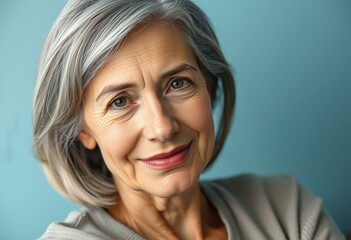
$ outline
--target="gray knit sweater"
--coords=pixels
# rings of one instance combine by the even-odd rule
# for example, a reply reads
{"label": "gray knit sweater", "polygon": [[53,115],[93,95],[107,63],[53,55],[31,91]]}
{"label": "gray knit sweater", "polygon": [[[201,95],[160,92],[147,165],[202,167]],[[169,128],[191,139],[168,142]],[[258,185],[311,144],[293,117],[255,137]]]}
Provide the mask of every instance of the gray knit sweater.
{"label": "gray knit sweater", "polygon": [[[230,239],[276,239],[280,240],[287,239],[337,239],[345,239],[331,217],[324,211],[321,199],[315,196],[300,186],[292,176],[259,177],[254,175],[242,175],[236,177],[213,181],[201,181],[201,188],[207,197],[217,209],[226,227]],[[126,240],[139,240],[144,238],[122,224],[116,221],[101,208],[84,209],[80,211],[71,212],[64,222],[57,222],[50,224],[47,230],[40,240],[68,239],[93,240],[111,239]]]}

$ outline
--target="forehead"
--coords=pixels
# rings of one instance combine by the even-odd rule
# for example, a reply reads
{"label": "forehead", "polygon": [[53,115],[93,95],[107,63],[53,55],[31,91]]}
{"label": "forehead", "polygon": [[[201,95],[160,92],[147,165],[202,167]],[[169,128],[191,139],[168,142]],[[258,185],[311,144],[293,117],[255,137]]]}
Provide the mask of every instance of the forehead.
{"label": "forehead", "polygon": [[155,22],[144,25],[138,27],[128,34],[126,38],[111,60],[106,64],[105,69],[112,69],[117,70],[121,69],[126,70],[125,67],[140,67],[140,65],[165,65],[169,64],[173,61],[195,61],[193,54],[185,40],[182,32],[174,24],[167,22]]}

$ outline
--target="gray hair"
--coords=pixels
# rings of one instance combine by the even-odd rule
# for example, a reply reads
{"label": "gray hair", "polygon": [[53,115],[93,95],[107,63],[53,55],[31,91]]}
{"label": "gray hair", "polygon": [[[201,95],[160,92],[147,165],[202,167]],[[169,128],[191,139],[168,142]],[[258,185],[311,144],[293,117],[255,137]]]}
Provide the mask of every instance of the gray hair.
{"label": "gray hair", "polygon": [[96,206],[107,207],[116,203],[117,191],[111,174],[105,165],[102,156],[98,147],[92,151],[85,148],[78,140],[78,135],[83,128],[82,109],[84,92],[91,81],[107,62],[128,34],[138,25],[158,20],[165,20],[174,23],[183,33],[186,41],[192,50],[206,79],[210,83],[211,97],[213,106],[221,97],[222,112],[217,127],[215,145],[209,166],[213,163],[221,151],[230,128],[234,108],[235,98],[234,80],[231,70],[222,53],[217,39],[209,21],[203,11],[189,0],[69,0],[51,29],[43,48],[39,66],[34,102],[33,118],[34,136],[34,147],[38,158],[42,163],[48,179],[61,194],[75,202],[88,206]]}

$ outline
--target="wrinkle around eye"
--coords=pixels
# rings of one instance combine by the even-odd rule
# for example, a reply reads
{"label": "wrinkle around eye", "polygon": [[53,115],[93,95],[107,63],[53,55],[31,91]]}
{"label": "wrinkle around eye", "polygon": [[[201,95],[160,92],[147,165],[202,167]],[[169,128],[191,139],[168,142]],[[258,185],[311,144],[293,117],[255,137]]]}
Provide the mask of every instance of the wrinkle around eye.
{"label": "wrinkle around eye", "polygon": [[98,127],[103,133],[107,131],[112,125],[117,124],[122,124],[126,122],[132,118],[137,110],[138,107],[134,107],[130,109],[124,112],[125,111],[104,110],[96,111],[94,114],[94,119],[96,119],[96,124]]}
{"label": "wrinkle around eye", "polygon": [[[183,101],[188,99],[192,97],[198,93],[203,88],[204,88],[205,84],[202,80],[196,77],[192,78],[186,77],[181,76],[181,77],[174,78],[170,81],[169,86],[165,94],[168,99],[178,102],[179,101]],[[178,80],[182,80],[184,81],[184,85],[180,88],[172,89],[170,90],[172,82],[176,81]]]}
{"label": "wrinkle around eye", "polygon": [[108,110],[108,111],[105,117],[111,119],[111,121],[121,123],[127,121],[133,117],[138,108],[138,106],[132,106],[130,107],[125,108],[127,109],[118,110],[112,109]]}

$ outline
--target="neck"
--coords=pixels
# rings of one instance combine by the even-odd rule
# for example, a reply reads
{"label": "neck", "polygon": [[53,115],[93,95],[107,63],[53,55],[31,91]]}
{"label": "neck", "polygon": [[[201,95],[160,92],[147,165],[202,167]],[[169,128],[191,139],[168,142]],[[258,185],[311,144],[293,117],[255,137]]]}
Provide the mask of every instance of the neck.
{"label": "neck", "polygon": [[148,239],[204,239],[211,229],[218,229],[224,227],[222,222],[213,206],[209,203],[202,193],[198,184],[190,191],[181,195],[168,198],[163,198],[152,196],[144,192],[133,190],[122,184],[118,184],[119,199],[117,204],[108,210],[109,214],[119,221]]}

